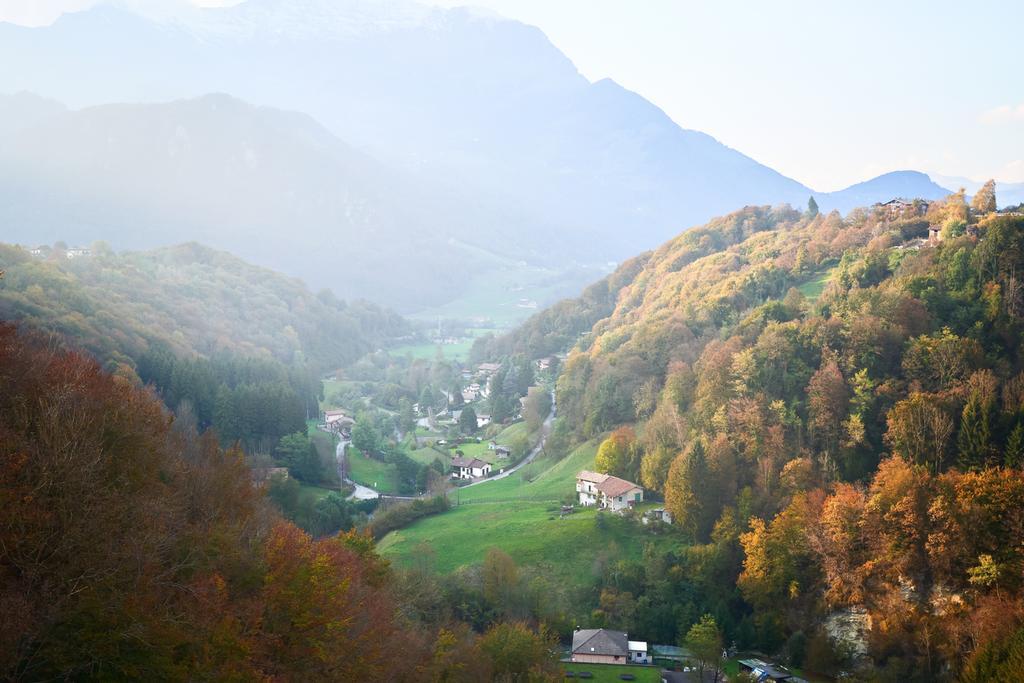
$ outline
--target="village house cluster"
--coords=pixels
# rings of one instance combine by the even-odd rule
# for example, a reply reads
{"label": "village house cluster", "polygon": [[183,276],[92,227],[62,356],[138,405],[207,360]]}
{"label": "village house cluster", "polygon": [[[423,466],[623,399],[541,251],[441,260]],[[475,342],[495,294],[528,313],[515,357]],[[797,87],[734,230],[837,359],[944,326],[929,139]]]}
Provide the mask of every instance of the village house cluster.
{"label": "village house cluster", "polygon": [[58,256],[62,254],[65,259],[70,260],[93,255],[91,249],[84,247],[74,246],[62,249],[45,245],[41,245],[36,247],[29,249],[29,253],[34,257],[43,259],[48,258],[54,255]]}

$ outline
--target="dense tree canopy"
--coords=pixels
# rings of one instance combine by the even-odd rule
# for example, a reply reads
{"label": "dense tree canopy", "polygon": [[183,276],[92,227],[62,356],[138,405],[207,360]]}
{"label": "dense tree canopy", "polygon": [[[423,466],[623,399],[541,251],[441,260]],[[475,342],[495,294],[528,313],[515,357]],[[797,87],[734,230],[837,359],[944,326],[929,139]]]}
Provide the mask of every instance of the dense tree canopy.
{"label": "dense tree canopy", "polygon": [[145,252],[117,254],[101,243],[94,246],[90,257],[68,260],[57,250],[44,261],[15,246],[0,245],[0,269],[8,271],[0,290],[0,319],[23,321],[36,329],[58,332],[74,346],[92,352],[109,368],[118,362],[133,366],[149,349],[164,348],[179,357],[212,357],[219,353],[276,360],[286,365],[308,366],[316,373],[343,367],[392,338],[407,333],[409,325],[397,315],[364,302],[345,303],[325,291],[315,296],[299,281],[247,263],[228,254],[192,243]]}
{"label": "dense tree canopy", "polygon": [[[987,198],[969,209],[959,193],[911,218],[893,220],[884,209],[856,210],[846,217],[753,206],[684,234],[619,272],[611,311],[575,343],[558,379],[559,414],[578,440],[603,437],[596,464],[602,470],[635,477],[664,498],[675,524],[697,544],[687,556],[645,560],[645,580],[630,585],[631,597],[652,605],[667,591],[653,576],[666,577],[677,600],[669,615],[652,608],[647,617],[618,611],[621,579],[610,579],[600,601],[616,625],[679,637],[710,610],[729,640],[810,660],[824,671],[871,661],[890,678],[929,680],[956,672],[984,642],[991,662],[972,658],[970,667],[998,667],[1002,657],[1013,657],[1022,606],[1019,550],[1024,540],[1019,511],[1024,447],[1024,289],[1018,279],[1024,265],[1024,218],[993,213]],[[856,657],[826,634],[825,622],[841,610],[864,610],[877,626]],[[553,323],[549,313],[524,326],[523,332]],[[998,623],[985,621],[997,602],[1007,617]],[[929,226],[943,228],[940,243],[926,241]],[[716,587],[702,598],[682,597],[711,585]],[[626,450],[623,425],[630,425],[634,444]],[[653,569],[661,561],[688,576]],[[578,311],[593,310],[586,299],[579,300]]]}
{"label": "dense tree canopy", "polygon": [[[411,604],[399,610],[399,594],[406,584],[374,551],[371,537],[351,532],[317,540],[273,515],[251,480],[240,449],[223,450],[215,438],[178,423],[152,393],[105,371],[85,356],[57,351],[46,341],[0,325],[0,524],[0,677],[13,680],[261,680],[476,681],[529,672],[544,681],[552,671],[553,649],[544,631],[494,618],[489,632],[476,636],[447,612],[418,613]],[[284,450],[298,450],[298,439],[285,439]]]}

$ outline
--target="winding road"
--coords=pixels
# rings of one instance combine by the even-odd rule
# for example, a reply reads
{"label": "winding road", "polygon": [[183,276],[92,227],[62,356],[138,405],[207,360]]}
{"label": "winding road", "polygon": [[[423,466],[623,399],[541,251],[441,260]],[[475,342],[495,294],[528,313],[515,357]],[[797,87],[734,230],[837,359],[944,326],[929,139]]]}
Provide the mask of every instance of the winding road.
{"label": "winding road", "polygon": [[556,408],[554,392],[552,392],[552,400],[551,409],[548,416],[542,424],[540,438],[537,444],[525,458],[515,465],[494,476],[480,479],[460,487],[462,489],[492,481],[502,479],[510,476],[523,467],[531,463],[543,450],[547,438],[550,434],[551,428],[556,415]]}
{"label": "winding road", "polygon": [[355,487],[354,492],[347,498],[350,500],[363,500],[374,499],[380,497],[380,493],[372,488],[361,485],[344,476],[345,452],[351,441],[341,439],[336,448],[336,456],[339,479]]}

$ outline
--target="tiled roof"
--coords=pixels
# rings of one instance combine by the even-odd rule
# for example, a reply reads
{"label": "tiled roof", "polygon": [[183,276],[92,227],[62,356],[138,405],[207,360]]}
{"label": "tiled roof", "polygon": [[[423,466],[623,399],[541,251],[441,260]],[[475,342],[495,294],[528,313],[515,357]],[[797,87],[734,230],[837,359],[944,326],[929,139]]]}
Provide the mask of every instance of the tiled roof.
{"label": "tiled roof", "polygon": [[603,483],[610,475],[584,470],[578,473],[577,478],[579,480],[585,481],[597,484]]}
{"label": "tiled roof", "polygon": [[583,629],[574,632],[572,654],[584,654],[599,655],[624,656],[628,655],[628,642],[626,633],[604,629]]}
{"label": "tiled roof", "polygon": [[612,476],[607,476],[606,479],[598,484],[598,488],[606,497],[616,497],[622,495],[635,488],[641,488],[635,483]]}
{"label": "tiled roof", "polygon": [[478,469],[483,468],[489,464],[476,458],[471,458],[471,459],[455,456],[452,460],[452,467],[464,467]]}

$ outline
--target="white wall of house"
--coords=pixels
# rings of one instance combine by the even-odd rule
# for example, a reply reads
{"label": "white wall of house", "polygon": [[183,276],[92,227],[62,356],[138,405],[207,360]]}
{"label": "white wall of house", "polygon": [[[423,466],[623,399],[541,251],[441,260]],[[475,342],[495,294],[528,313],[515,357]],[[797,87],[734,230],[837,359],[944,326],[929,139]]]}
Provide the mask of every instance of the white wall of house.
{"label": "white wall of house", "polygon": [[574,653],[571,658],[572,662],[590,663],[619,664],[623,664],[626,658],[621,656],[590,654]]}
{"label": "white wall of house", "polygon": [[642,501],[642,490],[638,488],[628,491],[620,496],[610,497],[602,497],[603,506],[615,511],[628,508],[631,504],[635,504]]}

